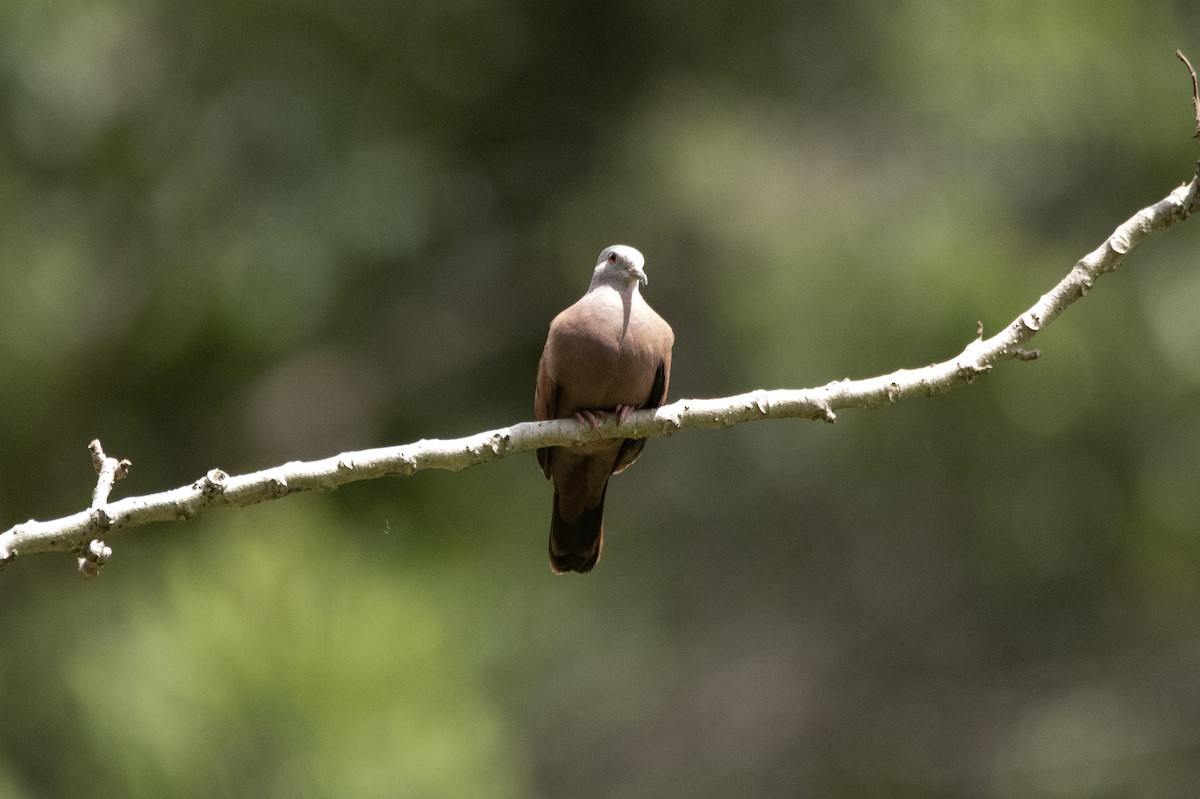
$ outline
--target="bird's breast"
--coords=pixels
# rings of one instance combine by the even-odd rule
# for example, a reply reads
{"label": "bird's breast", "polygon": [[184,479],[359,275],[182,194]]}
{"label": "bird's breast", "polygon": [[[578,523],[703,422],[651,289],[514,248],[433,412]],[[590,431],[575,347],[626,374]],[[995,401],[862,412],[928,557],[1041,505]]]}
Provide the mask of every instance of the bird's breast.
{"label": "bird's breast", "polygon": [[646,349],[638,344],[642,339],[618,310],[615,314],[611,308],[598,308],[586,318],[562,331],[558,343],[562,357],[558,358],[559,371],[554,377],[562,393],[559,404],[559,415],[567,416],[581,409],[609,410],[619,405],[639,405],[644,403],[650,390],[658,363]]}

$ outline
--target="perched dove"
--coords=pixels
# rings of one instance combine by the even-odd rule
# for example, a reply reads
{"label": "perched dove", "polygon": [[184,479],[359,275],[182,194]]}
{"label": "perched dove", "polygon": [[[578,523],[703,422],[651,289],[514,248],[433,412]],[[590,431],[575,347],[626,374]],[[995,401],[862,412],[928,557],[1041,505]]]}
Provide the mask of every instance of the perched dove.
{"label": "perched dove", "polygon": [[[632,410],[662,406],[667,394],[674,337],[672,329],[642,298],[638,286],[647,284],[642,253],[631,247],[616,244],[601,252],[587,293],[553,320],[538,368],[534,407],[536,420],[572,417],[597,429],[609,412],[623,422]],[[553,483],[554,493],[549,548],[550,565],[555,573],[591,571],[600,556],[603,540],[603,505],[609,477],[627,468],[640,454],[646,439],[611,439],[592,442],[581,447],[551,447],[537,450],[539,467]]]}

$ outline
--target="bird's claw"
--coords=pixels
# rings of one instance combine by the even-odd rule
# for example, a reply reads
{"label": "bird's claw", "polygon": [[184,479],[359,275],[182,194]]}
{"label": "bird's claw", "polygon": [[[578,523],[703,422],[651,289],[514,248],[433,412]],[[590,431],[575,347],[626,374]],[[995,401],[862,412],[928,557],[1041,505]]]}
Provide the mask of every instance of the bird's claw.
{"label": "bird's claw", "polygon": [[[574,418],[581,424],[589,426],[598,433],[600,426],[607,420],[608,412],[600,410],[585,410],[575,411]],[[630,414],[638,408],[628,405],[617,405],[615,412],[618,423],[624,423]]]}
{"label": "bird's claw", "polygon": [[574,414],[575,418],[582,424],[590,426],[594,431],[598,432],[600,426],[606,418],[606,413],[602,411],[580,410]]}

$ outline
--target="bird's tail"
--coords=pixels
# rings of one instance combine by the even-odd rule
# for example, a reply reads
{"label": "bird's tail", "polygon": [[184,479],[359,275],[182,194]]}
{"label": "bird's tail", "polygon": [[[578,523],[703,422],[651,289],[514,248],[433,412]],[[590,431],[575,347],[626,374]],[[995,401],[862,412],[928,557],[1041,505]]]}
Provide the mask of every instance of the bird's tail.
{"label": "bird's tail", "polygon": [[602,491],[598,503],[593,507],[587,507],[572,523],[565,520],[559,510],[559,497],[556,490],[553,500],[552,519],[549,541],[549,559],[552,570],[557,574],[573,571],[580,573],[587,573],[597,564],[603,544],[603,507],[607,484]]}

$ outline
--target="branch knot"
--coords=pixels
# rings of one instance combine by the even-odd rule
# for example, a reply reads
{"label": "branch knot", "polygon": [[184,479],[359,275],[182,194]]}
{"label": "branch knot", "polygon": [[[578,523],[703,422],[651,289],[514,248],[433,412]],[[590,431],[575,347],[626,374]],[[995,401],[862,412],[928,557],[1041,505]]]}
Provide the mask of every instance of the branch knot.
{"label": "branch knot", "polygon": [[101,567],[105,565],[112,554],[112,550],[99,539],[93,539],[85,547],[80,550],[80,555],[77,559],[78,570],[84,578],[91,578],[97,576]]}
{"label": "branch knot", "polygon": [[192,485],[207,497],[211,497],[223,493],[226,487],[226,483],[229,475],[219,468],[215,468],[210,470],[199,480]]}
{"label": "branch knot", "polygon": [[104,507],[97,507],[92,509],[91,514],[91,520],[93,525],[101,532],[107,531],[111,528],[113,521],[112,517]]}
{"label": "branch knot", "polygon": [[266,482],[267,493],[274,499],[281,498],[287,495],[290,491],[286,477],[282,475],[273,475]]}

